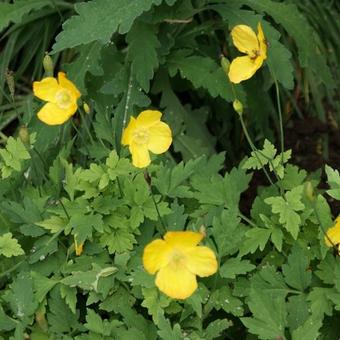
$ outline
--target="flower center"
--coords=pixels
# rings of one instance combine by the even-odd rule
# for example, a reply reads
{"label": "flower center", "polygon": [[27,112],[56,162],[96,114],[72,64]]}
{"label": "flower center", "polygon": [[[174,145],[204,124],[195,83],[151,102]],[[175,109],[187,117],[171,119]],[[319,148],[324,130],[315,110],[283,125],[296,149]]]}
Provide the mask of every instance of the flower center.
{"label": "flower center", "polygon": [[139,128],[135,130],[132,135],[133,139],[134,142],[138,144],[147,144],[149,140],[149,133],[147,129],[143,128]]}
{"label": "flower center", "polygon": [[251,55],[250,56],[251,59],[254,60],[261,55],[261,54],[260,50],[253,50]]}
{"label": "flower center", "polygon": [[170,262],[173,266],[177,267],[185,264],[185,259],[186,259],[184,254],[180,251],[176,249],[175,248],[171,254],[171,258]]}
{"label": "flower center", "polygon": [[72,103],[72,99],[70,93],[67,89],[61,89],[63,90],[59,90],[56,94],[56,102],[59,107],[63,109],[68,108]]}

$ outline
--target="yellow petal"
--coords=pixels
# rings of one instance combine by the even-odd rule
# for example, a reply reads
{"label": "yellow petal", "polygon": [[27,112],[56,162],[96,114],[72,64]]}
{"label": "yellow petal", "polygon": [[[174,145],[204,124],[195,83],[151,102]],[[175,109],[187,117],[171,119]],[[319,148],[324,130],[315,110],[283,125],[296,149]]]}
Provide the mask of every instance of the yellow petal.
{"label": "yellow petal", "polygon": [[66,73],[60,72],[58,74],[58,81],[61,87],[68,89],[70,92],[75,101],[81,96],[81,94],[75,85],[69,80],[67,78],[65,74]]}
{"label": "yellow petal", "polygon": [[166,123],[162,122],[157,122],[157,123],[150,127],[149,128],[149,138],[148,149],[155,154],[160,154],[166,152],[169,148],[172,142],[172,133],[170,128]]}
{"label": "yellow petal", "polygon": [[328,247],[329,247],[340,244],[340,219],[338,218],[337,218],[334,226],[328,229],[327,233],[327,236],[325,236],[325,242]]}
{"label": "yellow petal", "polygon": [[191,296],[197,288],[197,283],[195,275],[185,268],[184,266],[168,265],[167,267],[161,268],[157,274],[155,283],[158,288],[165,294],[172,298],[177,299],[185,299]]}
{"label": "yellow petal", "polygon": [[155,274],[159,270],[169,264],[171,248],[166,243],[164,240],[157,239],[148,244],[144,249],[143,256],[143,263],[145,270],[151,274]]}
{"label": "yellow petal", "polygon": [[186,267],[194,274],[203,277],[209,276],[216,273],[218,266],[217,262],[216,257],[213,251],[207,247],[203,246],[196,246],[198,247],[189,248],[183,251],[186,256],[186,261],[185,259]]}
{"label": "yellow petal", "polygon": [[259,57],[253,60],[248,56],[244,56],[242,57],[238,57],[233,60],[230,66],[229,72],[228,75],[231,82],[236,84],[242,82],[240,81],[246,80],[252,77],[255,73],[261,66],[263,62],[263,58]]}
{"label": "yellow petal", "polygon": [[51,102],[54,103],[56,102],[56,93],[60,90],[62,89],[55,78],[51,77],[47,77],[40,81],[33,82],[33,92],[35,96],[45,101]]}
{"label": "yellow petal", "polygon": [[163,114],[159,111],[153,110],[145,110],[140,113],[137,118],[137,122],[138,126],[149,127],[159,122],[162,115]]}
{"label": "yellow petal", "polygon": [[203,234],[198,232],[188,231],[170,231],[165,234],[164,239],[169,246],[186,247],[195,247],[203,238]]}
{"label": "yellow petal", "polygon": [[252,28],[246,25],[237,25],[232,29],[231,34],[235,47],[241,52],[246,53],[252,56],[254,56],[254,51],[258,51],[259,49],[259,43],[256,35]]}
{"label": "yellow petal", "polygon": [[266,41],[262,27],[261,23],[258,23],[258,33],[257,37],[259,42],[259,50],[260,54],[264,61],[267,57],[267,46]]}
{"label": "yellow petal", "polygon": [[129,149],[132,155],[132,162],[134,166],[138,168],[142,168],[147,167],[150,163],[151,162],[149,152],[147,146],[147,144],[137,144],[132,142],[129,146]]}
{"label": "yellow petal", "polygon": [[67,109],[62,109],[58,107],[58,106],[52,103],[46,103],[37,114],[39,119],[43,122],[49,125],[58,125],[62,124],[66,121],[75,113],[77,109],[77,105],[76,104],[72,105]]}
{"label": "yellow petal", "polygon": [[130,119],[130,121],[127,127],[124,129],[122,137],[122,144],[125,145],[130,145],[132,141],[132,134],[133,132],[136,128],[136,120],[135,118],[131,116]]}

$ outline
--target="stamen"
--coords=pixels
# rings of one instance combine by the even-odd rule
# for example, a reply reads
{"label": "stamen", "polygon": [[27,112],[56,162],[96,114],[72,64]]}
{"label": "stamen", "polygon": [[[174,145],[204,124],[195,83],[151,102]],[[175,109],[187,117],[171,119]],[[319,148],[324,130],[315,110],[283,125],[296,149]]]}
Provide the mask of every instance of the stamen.
{"label": "stamen", "polygon": [[56,94],[56,102],[59,107],[63,109],[68,108],[72,103],[72,99],[70,94],[68,90],[66,89],[61,89],[63,90],[59,90]]}

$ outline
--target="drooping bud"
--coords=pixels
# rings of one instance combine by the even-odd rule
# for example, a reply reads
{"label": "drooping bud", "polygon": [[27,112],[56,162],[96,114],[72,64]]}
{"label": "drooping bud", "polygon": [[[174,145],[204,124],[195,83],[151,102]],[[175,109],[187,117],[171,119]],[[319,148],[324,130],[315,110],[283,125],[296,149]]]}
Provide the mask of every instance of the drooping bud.
{"label": "drooping bud", "polygon": [[21,141],[26,145],[30,144],[30,137],[29,132],[27,127],[23,125],[19,128],[18,135]]}
{"label": "drooping bud", "polygon": [[14,79],[13,72],[7,69],[5,73],[5,76],[6,82],[10,92],[10,95],[13,101],[14,101],[15,89],[15,83]]}
{"label": "drooping bud", "polygon": [[315,198],[314,193],[314,189],[311,182],[309,181],[308,180],[305,184],[305,193],[307,197],[310,201],[313,201]]}
{"label": "drooping bud", "polygon": [[229,60],[223,56],[221,58],[221,64],[222,68],[224,71],[226,75],[228,75],[230,64]]}
{"label": "drooping bud", "polygon": [[88,114],[90,113],[90,109],[89,105],[85,102],[83,104],[83,108],[85,113]]}
{"label": "drooping bud", "polygon": [[54,64],[52,59],[47,52],[46,53],[43,59],[43,66],[47,76],[48,76],[52,77],[53,75],[54,68]]}
{"label": "drooping bud", "polygon": [[203,224],[200,226],[199,233],[201,233],[205,239],[206,235],[206,229],[204,225]]}
{"label": "drooping bud", "polygon": [[80,256],[82,254],[83,250],[84,243],[83,242],[78,244],[76,237],[74,237],[74,245],[76,256]]}
{"label": "drooping bud", "polygon": [[240,115],[244,114],[243,113],[243,104],[237,99],[236,98],[233,102],[233,107],[236,112]]}
{"label": "drooping bud", "polygon": [[[38,307],[38,310],[36,311],[35,318],[37,324],[39,328],[45,332],[47,332],[48,328],[48,326],[47,321],[45,316],[46,314],[46,309],[43,303]],[[27,338],[30,339],[30,337]]]}

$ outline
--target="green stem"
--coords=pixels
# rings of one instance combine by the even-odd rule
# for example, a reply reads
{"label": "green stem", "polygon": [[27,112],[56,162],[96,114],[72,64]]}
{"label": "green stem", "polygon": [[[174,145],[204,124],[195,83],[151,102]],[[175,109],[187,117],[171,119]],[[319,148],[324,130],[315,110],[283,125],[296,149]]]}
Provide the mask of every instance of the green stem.
{"label": "green stem", "polygon": [[23,260],[19,262],[13,266],[9,269],[1,273],[0,272],[0,277],[6,276],[8,274],[12,272],[18,268],[24,261],[25,260]]}
{"label": "green stem", "polygon": [[279,117],[280,135],[281,153],[281,159],[282,167],[284,167],[284,138],[283,119],[281,107],[280,95],[279,86],[277,81],[275,77],[273,77],[274,79],[275,86],[276,92],[276,96],[278,112]]}
{"label": "green stem", "polygon": [[119,191],[121,198],[123,198],[123,192],[121,184],[119,179],[117,176],[117,183]]}
{"label": "green stem", "polygon": [[70,215],[69,215],[65,206],[60,198],[58,198],[58,201],[62,207],[62,209],[63,209],[66,216],[69,221],[70,219]]}
{"label": "green stem", "polygon": [[8,138],[5,134],[0,131],[0,137],[4,142],[5,144],[7,142]]}
{"label": "green stem", "polygon": [[90,152],[88,148],[85,140],[79,130],[76,126],[73,120],[71,118],[71,122],[73,127],[77,133],[80,137],[88,154],[89,156],[90,154]]}
{"label": "green stem", "polygon": [[281,106],[280,93],[279,86],[275,73],[269,60],[268,59],[268,63],[269,69],[275,85],[276,99],[277,108],[278,112],[279,120],[280,138],[281,152],[281,159],[282,167],[284,167],[284,138],[283,119],[282,110]]}
{"label": "green stem", "polygon": [[88,125],[87,124],[86,119],[81,109],[79,109],[79,114],[80,112],[81,119],[84,124],[85,129],[87,133],[92,144],[94,144],[94,141],[89,129]]}
{"label": "green stem", "polygon": [[163,234],[165,233],[167,229],[165,224],[160,214],[159,210],[158,205],[155,198],[151,183],[151,177],[148,172],[149,171],[145,170],[145,176],[144,176],[147,183],[148,184],[151,195],[151,197],[155,206],[156,211],[160,222],[161,222],[161,227],[159,230],[159,232]]}
{"label": "green stem", "polygon": [[240,218],[247,222],[248,224],[255,228],[256,227],[257,227],[255,223],[254,223],[248,218],[240,212],[238,214]]}
{"label": "green stem", "polygon": [[258,151],[254,144],[253,143],[250,137],[244,121],[242,115],[239,115],[242,128],[247,140],[259,163],[267,178],[271,185],[276,186],[277,186],[272,180],[269,175],[267,171],[257,153]]}
{"label": "green stem", "polygon": [[[272,168],[277,181],[278,181],[279,183],[280,179],[276,171],[271,159],[261,152],[261,150],[258,150],[252,141],[250,137],[245,124],[243,118],[242,114],[239,114],[241,122],[242,127],[248,141],[251,147],[254,152],[257,159],[261,165],[262,169],[266,173],[266,168],[265,170],[264,166],[258,157],[257,152],[266,159],[267,159],[269,163]],[[237,96],[234,85],[232,84],[231,83],[232,92],[234,96],[234,101],[237,100]],[[281,187],[280,188],[276,185],[275,185],[279,190],[281,194],[282,197],[283,195],[283,191]],[[267,173],[268,174],[267,178],[271,184],[273,182],[268,178],[269,174]]]}

